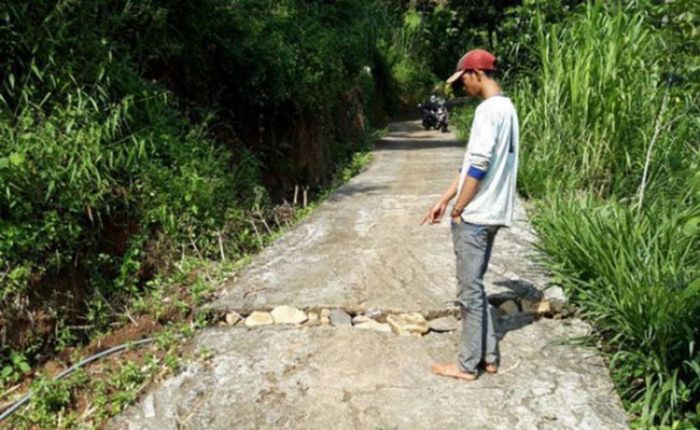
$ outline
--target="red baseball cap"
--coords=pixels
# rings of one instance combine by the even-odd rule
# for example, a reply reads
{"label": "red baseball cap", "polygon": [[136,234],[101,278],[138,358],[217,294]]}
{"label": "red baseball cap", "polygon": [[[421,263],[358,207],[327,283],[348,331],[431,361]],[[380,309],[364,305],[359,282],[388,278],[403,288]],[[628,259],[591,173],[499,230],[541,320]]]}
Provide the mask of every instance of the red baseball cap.
{"label": "red baseball cap", "polygon": [[456,72],[447,79],[447,83],[451,84],[461,77],[466,70],[476,70],[495,71],[497,61],[495,56],[486,50],[480,49],[474,49],[466,53],[459,61],[457,65]]}

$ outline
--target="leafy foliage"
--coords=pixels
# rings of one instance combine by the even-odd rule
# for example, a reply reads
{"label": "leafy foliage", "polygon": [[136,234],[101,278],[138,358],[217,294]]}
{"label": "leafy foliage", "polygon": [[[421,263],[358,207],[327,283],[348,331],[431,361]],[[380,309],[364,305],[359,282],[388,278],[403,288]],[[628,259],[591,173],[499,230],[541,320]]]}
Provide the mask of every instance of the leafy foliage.
{"label": "leafy foliage", "polygon": [[382,98],[380,90],[393,87],[390,62],[378,47],[383,39],[389,40],[397,14],[381,3],[369,0],[328,2],[243,0],[226,2],[212,1],[151,0],[142,2],[81,0],[23,2],[5,1],[0,23],[0,180],[0,362],[12,366],[12,349],[25,351],[26,362],[33,363],[53,347],[69,347],[110,326],[130,298],[152,287],[147,281],[170,267],[173,257],[194,254],[201,258],[219,258],[224,247],[232,259],[258,248],[262,242],[250,227],[250,214],[270,205],[273,197],[280,198],[294,182],[317,187],[333,176],[334,165],[348,161],[361,148],[365,129],[383,118],[398,98]]}

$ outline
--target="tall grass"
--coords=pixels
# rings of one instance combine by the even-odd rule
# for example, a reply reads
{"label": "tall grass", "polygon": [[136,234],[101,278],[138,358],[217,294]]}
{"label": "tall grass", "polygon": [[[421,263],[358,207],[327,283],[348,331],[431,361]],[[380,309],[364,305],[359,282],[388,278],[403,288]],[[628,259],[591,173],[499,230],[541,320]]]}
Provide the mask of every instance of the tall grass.
{"label": "tall grass", "polygon": [[669,424],[695,408],[700,390],[700,378],[697,372],[698,358],[697,342],[700,323],[700,284],[691,282],[698,276],[700,250],[697,238],[678,232],[686,215],[664,201],[640,215],[627,206],[614,202],[602,202],[590,197],[586,198],[551,195],[539,202],[532,220],[539,233],[543,249],[551,256],[550,267],[556,278],[565,285],[573,300],[581,306],[606,344],[605,350],[611,353],[611,367],[612,375],[629,410],[644,425],[655,423]]}
{"label": "tall grass", "polygon": [[[524,136],[529,145],[523,153],[523,180],[525,193],[535,195],[547,191],[548,186],[590,190],[597,195],[628,194],[638,186],[638,173],[642,171],[646,150],[657,127],[664,128],[670,120],[670,109],[663,109],[663,78],[657,55],[663,48],[663,42],[648,24],[643,14],[633,8],[609,10],[599,1],[586,7],[580,16],[562,23],[546,25],[538,21],[536,52],[541,61],[536,75],[521,84],[516,93],[519,103],[525,107]],[[679,150],[681,142],[672,138],[671,133],[663,133],[656,147],[667,153]],[[552,163],[563,169],[553,185],[545,173]]]}
{"label": "tall grass", "polygon": [[534,224],[540,234],[542,248],[550,255],[549,266],[594,325],[610,356],[610,370],[635,424],[643,426],[681,424],[700,425],[696,411],[700,404],[700,280],[700,239],[692,221],[700,214],[700,198],[695,173],[700,165],[697,91],[666,79],[670,74],[682,74],[684,70],[667,68],[664,34],[651,25],[642,3],[631,2],[615,5],[593,0],[565,21],[555,24],[534,20],[536,43],[529,54],[538,60],[537,68],[519,80],[512,92],[522,120],[522,145],[519,184],[521,192],[535,200]]}

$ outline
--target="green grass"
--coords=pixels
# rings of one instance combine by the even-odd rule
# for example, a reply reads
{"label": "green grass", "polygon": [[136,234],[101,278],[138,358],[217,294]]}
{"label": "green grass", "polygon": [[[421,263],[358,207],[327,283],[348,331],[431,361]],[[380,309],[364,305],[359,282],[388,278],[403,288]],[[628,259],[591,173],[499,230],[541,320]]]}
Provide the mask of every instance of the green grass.
{"label": "green grass", "polygon": [[533,222],[540,235],[543,249],[551,256],[550,267],[606,341],[612,374],[635,424],[643,426],[698,422],[695,413],[700,401],[700,355],[697,345],[700,323],[700,246],[699,236],[682,232],[687,220],[700,214],[700,200],[691,183],[699,159],[693,136],[697,136],[698,125],[691,115],[698,110],[697,100],[688,95],[689,88],[669,87],[664,80],[666,65],[658,55],[666,42],[639,5],[604,6],[602,2],[591,2],[576,16],[558,25],[537,25],[539,70],[517,84],[514,94],[522,120],[522,155],[519,181],[522,192],[536,200]]}
{"label": "green grass", "polygon": [[551,256],[549,265],[557,281],[564,285],[573,300],[582,307],[583,315],[594,323],[597,335],[605,340],[613,376],[628,409],[645,427],[655,422],[668,424],[694,411],[700,389],[700,376],[697,372],[699,362],[696,341],[700,324],[700,283],[693,280],[699,276],[698,238],[681,233],[684,217],[671,207],[650,207],[641,215],[618,203],[585,198],[552,196],[538,201],[532,221],[540,236],[542,249]]}

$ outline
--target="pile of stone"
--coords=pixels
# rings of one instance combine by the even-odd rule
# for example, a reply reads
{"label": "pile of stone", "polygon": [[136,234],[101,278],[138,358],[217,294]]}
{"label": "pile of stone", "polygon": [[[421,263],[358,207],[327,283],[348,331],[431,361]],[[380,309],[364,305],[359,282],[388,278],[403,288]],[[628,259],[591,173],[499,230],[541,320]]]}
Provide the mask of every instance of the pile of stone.
{"label": "pile of stone", "polygon": [[[242,324],[250,328],[267,325],[289,325],[351,327],[364,330],[372,330],[406,336],[422,336],[430,332],[448,332],[458,330],[459,320],[453,315],[443,316],[428,320],[420,313],[415,312],[391,314],[385,315],[380,309],[372,308],[354,316],[342,309],[337,308],[306,312],[293,306],[281,305],[269,312],[261,311],[254,311],[245,317],[236,312],[230,312],[225,315],[225,323],[230,326]],[[567,299],[559,286],[545,290],[541,299],[514,297],[503,298],[496,304],[500,315],[507,316],[522,313],[538,317],[542,316],[560,318],[569,312]]]}
{"label": "pile of stone", "polygon": [[537,317],[560,318],[568,316],[570,312],[567,299],[562,288],[558,286],[553,286],[543,291],[542,298],[522,298],[515,296],[506,299],[497,304],[500,315],[514,315],[520,313],[528,314]]}
{"label": "pile of stone", "polygon": [[253,312],[245,318],[236,312],[230,312],[226,314],[225,319],[226,324],[232,326],[236,325],[242,321],[245,326],[249,328],[267,325],[278,324],[293,324],[298,325],[309,321],[309,316],[303,311],[297,308],[286,305],[276,307],[271,312],[257,311]]}
{"label": "pile of stone", "polygon": [[443,316],[428,321],[422,314],[415,312],[410,313],[392,314],[384,316],[381,310],[371,309],[354,317],[342,309],[322,309],[318,312],[312,311],[307,313],[300,309],[286,305],[275,307],[271,312],[259,311],[254,311],[245,317],[236,312],[230,312],[226,314],[224,320],[226,325],[233,326],[241,324],[249,328],[267,325],[282,324],[313,326],[351,327],[363,330],[373,330],[388,333],[395,333],[402,336],[421,336],[431,331],[438,332],[445,332],[457,330],[459,322],[454,316]]}

